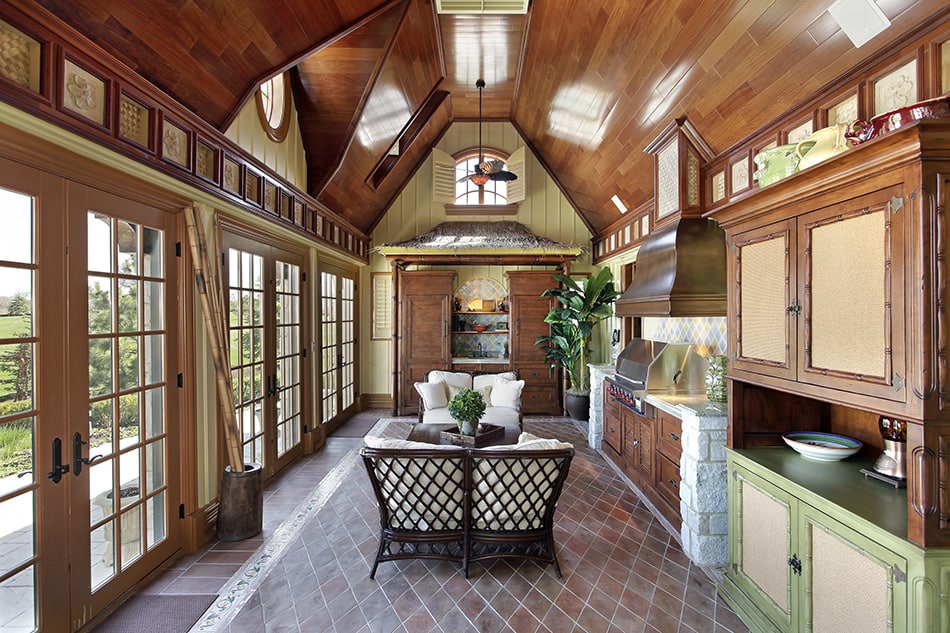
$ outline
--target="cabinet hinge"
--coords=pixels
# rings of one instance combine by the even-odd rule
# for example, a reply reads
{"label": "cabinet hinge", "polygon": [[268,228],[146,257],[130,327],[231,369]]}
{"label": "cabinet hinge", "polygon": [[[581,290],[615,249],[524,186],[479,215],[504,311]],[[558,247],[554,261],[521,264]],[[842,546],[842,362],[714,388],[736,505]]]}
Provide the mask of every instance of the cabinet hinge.
{"label": "cabinet hinge", "polygon": [[307,350],[306,348],[302,348],[301,351],[303,359],[307,357]]}
{"label": "cabinet hinge", "polygon": [[738,574],[738,563],[734,563],[736,562],[732,563],[733,572],[734,574]]}
{"label": "cabinet hinge", "polygon": [[305,282],[307,281],[307,274],[304,270],[301,274],[302,276],[302,281]]}
{"label": "cabinet hinge", "polygon": [[797,554],[793,554],[791,558],[788,559],[788,563],[792,568],[792,569],[795,574],[800,576],[802,571],[802,564],[800,559],[798,559]]}
{"label": "cabinet hinge", "polygon": [[184,520],[185,516],[185,508],[184,504],[180,504],[179,509],[179,518]]}
{"label": "cabinet hinge", "polygon": [[906,582],[906,573],[898,567],[899,566],[895,563],[892,568],[893,573],[895,581],[899,583],[902,582]]}
{"label": "cabinet hinge", "polygon": [[734,470],[731,473],[734,480],[738,480],[738,471]]}
{"label": "cabinet hinge", "polygon": [[182,254],[182,245],[180,241],[175,243],[175,255],[180,258]]}
{"label": "cabinet hinge", "polygon": [[892,383],[894,387],[895,391],[903,391],[905,384],[905,380],[900,374],[894,373],[892,377]]}
{"label": "cabinet hinge", "polygon": [[801,312],[801,305],[799,301],[795,300],[792,304],[786,308],[786,311],[791,314],[799,315]]}
{"label": "cabinet hinge", "polygon": [[183,373],[178,373],[177,376],[177,387],[179,388],[183,388]]}
{"label": "cabinet hinge", "polygon": [[904,205],[904,201],[902,197],[893,196],[890,202],[891,212],[896,213],[902,209]]}

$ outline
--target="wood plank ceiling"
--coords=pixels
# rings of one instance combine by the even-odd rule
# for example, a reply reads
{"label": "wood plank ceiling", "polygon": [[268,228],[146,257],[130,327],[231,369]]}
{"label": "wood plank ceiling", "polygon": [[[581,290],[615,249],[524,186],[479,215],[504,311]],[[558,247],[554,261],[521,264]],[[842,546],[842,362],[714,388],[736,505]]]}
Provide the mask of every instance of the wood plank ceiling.
{"label": "wood plank ceiling", "polygon": [[[932,19],[949,14],[945,0],[877,0],[893,26],[860,49],[855,48],[826,11],[832,0],[686,0],[654,2],[548,0],[533,3],[527,15],[437,15],[430,0],[164,0],[36,0],[218,129],[225,130],[262,80],[289,68],[309,167],[307,191],[362,231],[370,231],[452,121],[478,119],[477,77],[485,77],[484,110],[486,120],[510,120],[575,205],[587,225],[597,233],[620,217],[609,198],[616,194],[632,209],[653,197],[652,158],[642,151],[673,118],[686,115],[716,153],[723,151],[860,64],[876,51]],[[387,157],[395,142],[399,144],[399,158]]]}

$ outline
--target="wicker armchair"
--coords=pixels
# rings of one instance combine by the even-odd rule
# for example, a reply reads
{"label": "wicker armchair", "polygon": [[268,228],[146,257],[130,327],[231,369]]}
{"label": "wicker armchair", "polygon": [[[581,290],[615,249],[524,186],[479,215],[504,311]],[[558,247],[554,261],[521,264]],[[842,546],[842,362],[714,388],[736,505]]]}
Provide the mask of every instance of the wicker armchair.
{"label": "wicker armchair", "polygon": [[554,565],[557,576],[561,577],[553,536],[554,512],[575,451],[571,448],[540,450],[488,449],[435,449],[363,448],[361,454],[375,492],[380,512],[380,544],[370,574],[372,579],[380,562],[411,558],[441,559],[460,562],[466,579],[470,562],[500,558],[519,558]]}

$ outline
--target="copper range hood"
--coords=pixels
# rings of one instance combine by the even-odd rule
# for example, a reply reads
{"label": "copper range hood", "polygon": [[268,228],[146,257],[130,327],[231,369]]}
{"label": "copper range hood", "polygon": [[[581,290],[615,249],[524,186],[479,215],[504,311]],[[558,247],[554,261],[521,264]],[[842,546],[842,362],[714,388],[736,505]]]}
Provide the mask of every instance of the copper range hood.
{"label": "copper range hood", "polygon": [[639,249],[633,281],[614,305],[617,316],[651,316],[674,317],[726,316],[726,249],[724,232],[714,220],[691,217],[682,217],[650,235]]}

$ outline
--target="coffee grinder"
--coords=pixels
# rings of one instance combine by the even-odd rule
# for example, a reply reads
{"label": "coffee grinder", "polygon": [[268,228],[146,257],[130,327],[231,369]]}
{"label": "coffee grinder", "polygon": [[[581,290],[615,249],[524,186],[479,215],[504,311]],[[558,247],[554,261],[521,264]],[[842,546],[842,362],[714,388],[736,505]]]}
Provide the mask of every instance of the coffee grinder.
{"label": "coffee grinder", "polygon": [[885,449],[875,462],[873,466],[874,471],[888,477],[900,480],[906,479],[906,464],[905,460],[906,450],[906,422],[881,416],[879,420],[879,427],[883,440]]}

